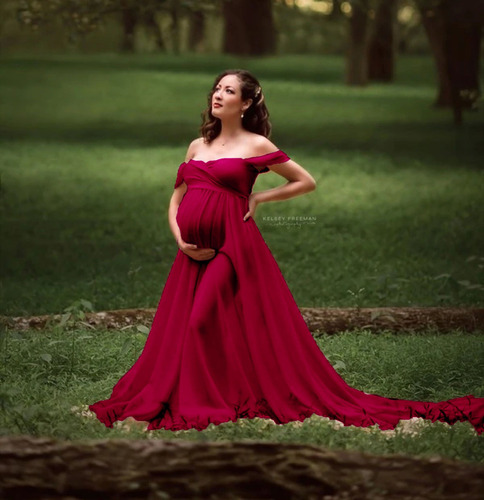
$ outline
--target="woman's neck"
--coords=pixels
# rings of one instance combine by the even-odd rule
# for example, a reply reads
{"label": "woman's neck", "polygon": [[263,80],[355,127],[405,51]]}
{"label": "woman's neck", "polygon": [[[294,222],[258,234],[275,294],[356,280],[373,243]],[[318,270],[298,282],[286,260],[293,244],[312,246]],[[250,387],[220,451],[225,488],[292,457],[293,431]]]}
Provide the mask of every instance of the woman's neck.
{"label": "woman's neck", "polygon": [[244,130],[240,122],[241,121],[231,121],[233,122],[224,121],[222,124],[220,133],[217,138],[219,142],[223,145],[236,139],[237,139]]}

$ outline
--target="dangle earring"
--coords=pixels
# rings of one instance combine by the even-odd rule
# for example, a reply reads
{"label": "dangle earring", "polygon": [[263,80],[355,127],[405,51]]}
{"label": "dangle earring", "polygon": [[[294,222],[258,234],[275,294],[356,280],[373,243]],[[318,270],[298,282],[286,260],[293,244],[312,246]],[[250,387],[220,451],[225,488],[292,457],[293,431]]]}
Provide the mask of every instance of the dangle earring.
{"label": "dangle earring", "polygon": [[241,117],[243,120],[244,114],[242,111]]}

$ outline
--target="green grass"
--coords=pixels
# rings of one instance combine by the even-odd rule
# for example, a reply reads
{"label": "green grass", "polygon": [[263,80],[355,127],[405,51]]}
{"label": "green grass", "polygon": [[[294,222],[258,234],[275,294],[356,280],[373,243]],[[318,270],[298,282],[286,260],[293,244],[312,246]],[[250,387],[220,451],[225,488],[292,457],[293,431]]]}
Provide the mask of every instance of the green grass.
{"label": "green grass", "polygon": [[[342,84],[344,61],[337,57],[294,57],[240,60],[226,57],[120,56],[107,54],[97,56],[3,57],[2,65],[0,125],[2,248],[1,314],[12,315],[59,312],[81,297],[91,302],[96,310],[156,306],[177,249],[167,224],[167,207],[178,166],[184,159],[188,142],[198,135],[199,117],[215,74],[227,67],[247,67],[257,73],[266,94],[274,129],[273,141],[315,176],[319,188],[302,198],[259,206],[256,219],[300,306],[482,306],[484,291],[484,212],[482,208],[484,112],[468,113],[460,130],[452,126],[450,111],[431,109],[435,93],[432,61],[427,58],[401,58],[395,84],[350,89]],[[255,191],[279,184],[284,181],[272,173],[259,177]],[[314,224],[274,223],[273,217],[314,217]]]}
{"label": "green grass", "polygon": [[[275,425],[264,419],[241,419],[216,426],[212,424],[205,430],[143,432],[135,428],[127,431],[123,424],[107,429],[95,419],[79,416],[79,408],[109,396],[114,385],[132,364],[140,353],[146,337],[135,329],[120,331],[100,331],[63,328],[53,325],[45,331],[23,333],[5,330],[1,338],[0,434],[27,434],[73,440],[93,438],[171,439],[211,441],[256,439],[283,442],[299,442],[339,449],[350,449],[379,454],[403,453],[421,456],[441,455],[450,458],[480,462],[484,461],[482,440],[468,423],[458,423],[453,426],[425,421],[417,435],[406,433],[401,423],[395,433],[379,431],[376,427],[364,429],[351,426],[335,429],[330,420],[314,415],[303,422]],[[387,333],[376,335],[363,331],[332,336],[322,335],[316,339],[319,346],[346,381],[358,389],[391,397],[437,401],[469,394],[484,397],[481,369],[484,347],[479,334],[463,334],[456,332],[446,335],[431,333],[394,335]]]}

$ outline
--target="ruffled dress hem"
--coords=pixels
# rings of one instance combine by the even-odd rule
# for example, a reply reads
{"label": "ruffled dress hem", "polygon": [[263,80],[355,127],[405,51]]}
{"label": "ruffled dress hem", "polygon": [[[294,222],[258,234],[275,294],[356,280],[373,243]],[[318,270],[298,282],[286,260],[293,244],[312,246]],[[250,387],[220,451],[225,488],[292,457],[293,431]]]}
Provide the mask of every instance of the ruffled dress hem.
{"label": "ruffled dress hem", "polygon": [[[457,422],[468,422],[474,429],[477,434],[481,435],[484,431],[484,419],[475,414],[472,408],[478,400],[473,394],[440,402],[426,402],[421,410],[408,406],[408,416],[384,420],[372,418],[363,411],[363,415],[349,417],[339,413],[329,412],[324,413],[315,408],[300,412],[297,418],[289,417],[285,418],[276,416],[270,409],[266,400],[262,399],[257,403],[258,409],[250,409],[240,410],[238,406],[234,408],[233,413],[221,418],[208,417],[195,419],[190,421],[180,417],[166,421],[164,415],[171,412],[168,404],[163,405],[163,409],[160,415],[150,420],[132,417],[139,421],[148,421],[147,431],[162,430],[176,431],[196,429],[198,431],[203,431],[211,424],[217,425],[229,422],[235,422],[240,419],[252,419],[256,418],[271,419],[276,425],[282,425],[297,421],[302,422],[314,415],[324,417],[339,422],[345,426],[366,427],[378,426],[381,431],[392,430],[402,421],[409,420],[416,417],[433,422],[439,421],[451,425]],[[122,410],[117,414],[113,409],[109,410],[96,403],[88,407],[106,427],[112,428],[115,421],[126,419],[128,415],[123,416]]]}

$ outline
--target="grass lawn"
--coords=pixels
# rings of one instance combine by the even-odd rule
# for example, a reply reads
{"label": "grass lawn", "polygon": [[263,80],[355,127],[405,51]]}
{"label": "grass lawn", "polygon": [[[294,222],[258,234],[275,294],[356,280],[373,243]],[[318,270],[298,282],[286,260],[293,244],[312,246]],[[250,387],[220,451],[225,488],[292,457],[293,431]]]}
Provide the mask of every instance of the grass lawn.
{"label": "grass lawn", "polygon": [[[177,170],[190,140],[198,135],[199,118],[214,76],[224,68],[244,66],[257,73],[265,93],[274,127],[273,142],[312,173],[318,182],[317,190],[301,198],[260,205],[255,218],[300,306],[482,306],[484,291],[484,213],[482,209],[484,112],[468,113],[460,130],[452,126],[450,112],[431,108],[435,92],[432,61],[427,58],[400,58],[394,85],[372,85],[366,88],[348,88],[342,84],[344,61],[336,57],[292,57],[244,60],[223,57],[117,56],[56,56],[33,59],[26,56],[1,58],[0,169],[0,203],[2,223],[2,274],[0,314],[21,315],[60,312],[80,298],[90,301],[96,310],[156,306],[177,249],[167,223],[167,208]],[[284,180],[272,173],[259,177],[255,191],[280,184]],[[295,223],[293,218],[311,216],[312,222]]]}
{"label": "grass lawn", "polygon": [[[119,377],[125,373],[140,353],[146,336],[134,329],[121,331],[98,331],[60,328],[53,325],[48,331],[23,333],[8,331],[1,337],[0,400],[0,434],[26,434],[74,440],[93,438],[172,439],[209,441],[254,439],[284,442],[298,442],[338,449],[352,449],[378,454],[403,453],[421,456],[441,455],[450,458],[476,462],[484,461],[482,440],[468,423],[458,423],[452,426],[442,423],[419,420],[410,428],[402,421],[394,431],[380,431],[376,428],[338,427],[334,421],[315,415],[305,420],[278,425],[267,419],[241,419],[216,426],[212,424],[204,430],[146,432],[118,421],[113,429],[107,429],[98,420],[81,415],[85,406],[98,400],[107,398]],[[484,344],[478,334],[402,334],[397,336],[387,333],[376,335],[364,331],[318,336],[316,341],[330,361],[347,382],[361,390],[391,397],[437,401],[469,394],[484,398],[481,367],[484,354]]]}
{"label": "grass lawn", "polygon": [[[395,84],[349,89],[342,84],[344,62],[338,57],[293,57],[241,60],[224,57],[118,56],[119,55],[30,57],[23,56],[1,58],[0,158],[1,264],[0,315],[23,315],[60,312],[84,298],[97,310],[156,306],[177,250],[167,223],[167,208],[178,166],[184,160],[187,143],[198,135],[199,118],[214,76],[226,67],[245,67],[256,72],[264,89],[274,127],[273,142],[311,172],[318,182],[318,189],[304,197],[260,206],[255,218],[300,306],[482,306],[484,289],[484,213],[482,209],[484,116],[482,110],[466,116],[462,128],[453,128],[450,112],[430,108],[435,94],[432,60],[425,58],[400,58]],[[461,460],[484,461],[482,441],[468,424],[429,424],[382,433],[375,429],[341,428],[321,416],[280,426],[261,419],[241,420],[203,430],[147,433],[119,424],[112,431],[81,413],[85,405],[108,397],[115,382],[132,365],[144,345],[145,335],[135,329],[120,331],[93,331],[52,325],[41,333],[0,330],[0,434],[27,434],[72,439],[115,437],[210,440],[257,439],[306,443],[378,453],[436,454]],[[373,335],[365,331],[316,338],[320,347],[350,386],[389,397],[437,401],[469,394],[484,397],[482,377],[483,344],[479,333]],[[273,173],[258,178],[256,191],[285,182]]]}

